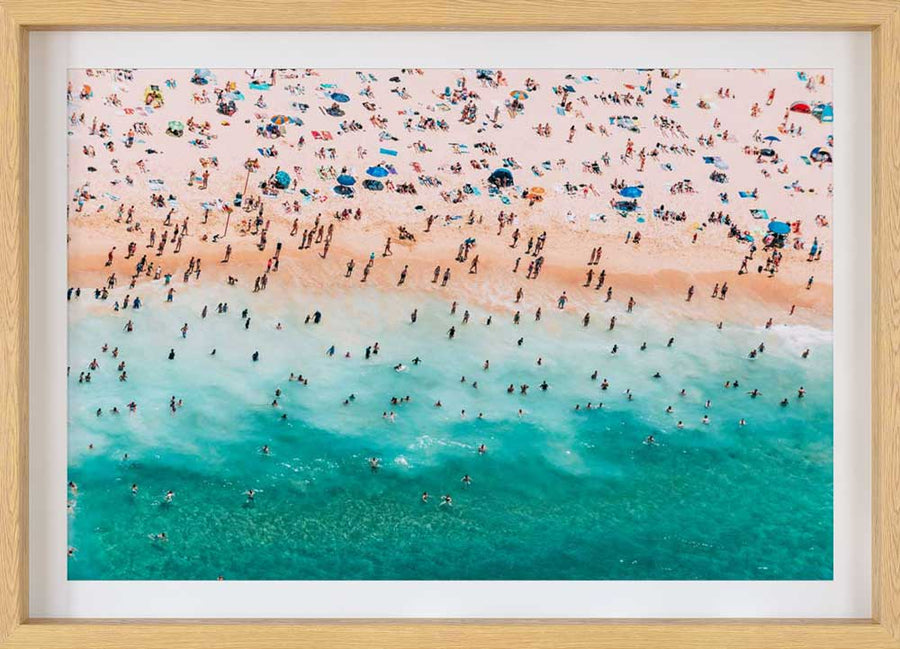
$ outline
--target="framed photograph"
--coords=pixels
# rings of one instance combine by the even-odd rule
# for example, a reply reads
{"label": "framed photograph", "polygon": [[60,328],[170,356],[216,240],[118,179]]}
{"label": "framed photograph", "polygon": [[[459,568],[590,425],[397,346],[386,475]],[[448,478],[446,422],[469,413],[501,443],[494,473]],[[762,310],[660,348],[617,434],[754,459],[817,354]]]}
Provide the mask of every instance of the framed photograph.
{"label": "framed photograph", "polygon": [[895,646],[899,641],[896,482],[900,464],[894,427],[896,181],[898,6],[769,3],[763,12],[710,4],[685,12],[670,2],[535,8],[507,4],[426,11],[410,2],[379,9],[300,2],[257,16],[238,5],[217,2],[204,16],[160,3],[75,8],[3,1],[3,174],[4,436],[0,437],[0,643],[4,646],[449,646]]}

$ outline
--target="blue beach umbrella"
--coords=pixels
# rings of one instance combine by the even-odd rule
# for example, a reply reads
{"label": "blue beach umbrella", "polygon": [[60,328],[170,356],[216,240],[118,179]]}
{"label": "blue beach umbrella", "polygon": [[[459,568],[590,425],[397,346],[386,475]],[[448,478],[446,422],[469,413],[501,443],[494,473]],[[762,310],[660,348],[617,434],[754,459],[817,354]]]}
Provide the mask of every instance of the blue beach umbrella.
{"label": "blue beach umbrella", "polygon": [[821,147],[816,147],[810,151],[810,158],[817,162],[832,162],[832,154],[828,150]]}
{"label": "blue beach umbrella", "polygon": [[342,174],[337,177],[337,181],[340,185],[345,186],[351,186],[356,183],[356,179],[352,176],[348,174]]}
{"label": "blue beach umbrella", "polygon": [[349,102],[350,98],[349,96],[343,93],[337,92],[333,92],[330,96],[332,100],[333,100],[339,103],[345,103]]}
{"label": "blue beach umbrella", "polygon": [[763,138],[765,141],[774,142],[778,142],[782,141],[778,137],[773,135],[770,135]]}
{"label": "blue beach umbrella", "polygon": [[354,192],[352,188],[348,186],[340,185],[336,185],[333,189],[336,194],[347,197],[353,196]]}
{"label": "blue beach umbrella", "polygon": [[514,184],[513,175],[508,169],[500,168],[489,174],[488,182],[497,187],[509,187]]}
{"label": "blue beach umbrella", "polygon": [[362,186],[368,190],[375,191],[380,191],[384,189],[384,185],[381,181],[369,179],[363,180]]}
{"label": "blue beach umbrella", "polygon": [[289,175],[285,171],[279,170],[275,175],[275,182],[278,187],[282,189],[286,188],[291,184],[291,179]]}
{"label": "blue beach umbrella", "polygon": [[637,198],[642,196],[643,192],[641,188],[637,186],[630,186],[622,189],[619,193],[622,196],[629,198]]}
{"label": "blue beach umbrella", "polygon": [[788,223],[779,221],[771,221],[768,226],[768,230],[776,234],[783,235],[787,235],[790,231],[790,226]]}
{"label": "blue beach umbrella", "polygon": [[366,171],[367,174],[373,177],[378,178],[386,177],[389,173],[384,167],[378,166],[372,166],[374,167],[369,167]]}

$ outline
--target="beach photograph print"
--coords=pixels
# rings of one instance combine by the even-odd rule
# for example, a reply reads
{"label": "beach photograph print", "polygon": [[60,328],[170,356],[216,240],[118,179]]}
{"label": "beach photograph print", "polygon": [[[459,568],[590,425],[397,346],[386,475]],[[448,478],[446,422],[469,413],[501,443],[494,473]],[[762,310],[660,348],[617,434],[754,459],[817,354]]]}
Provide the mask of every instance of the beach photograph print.
{"label": "beach photograph print", "polygon": [[68,171],[67,572],[69,580],[829,580],[833,579],[832,71],[791,69],[186,69],[71,69],[67,89]]}

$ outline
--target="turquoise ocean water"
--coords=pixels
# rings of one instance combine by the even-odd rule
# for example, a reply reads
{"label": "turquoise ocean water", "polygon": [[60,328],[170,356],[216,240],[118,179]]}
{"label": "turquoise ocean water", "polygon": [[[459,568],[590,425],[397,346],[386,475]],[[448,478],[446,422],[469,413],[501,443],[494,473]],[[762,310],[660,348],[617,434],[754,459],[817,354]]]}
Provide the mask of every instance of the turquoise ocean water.
{"label": "turquoise ocean water", "polygon": [[[606,315],[583,329],[579,314],[546,310],[540,323],[527,313],[516,327],[508,313],[495,312],[491,327],[477,306],[467,326],[436,298],[351,291],[340,297],[285,297],[181,288],[175,303],[164,306],[156,296],[140,311],[112,312],[112,299],[101,304],[87,294],[69,304],[69,479],[77,483],[77,495],[69,494],[70,579],[473,579],[832,579],[832,334],[805,327],[756,328],[672,319],[641,308],[608,332]],[[101,364],[90,384],[79,384],[78,375],[95,356]],[[528,395],[506,394],[508,384],[530,383]],[[317,307],[324,315],[320,325],[302,323]],[[382,351],[365,361],[364,348],[377,340]],[[100,351],[103,342],[121,350],[118,361]],[[767,351],[751,361],[746,353],[762,341]],[[128,382],[118,381],[117,361],[127,362]],[[291,371],[305,374],[310,385],[287,381]],[[168,408],[172,395],[185,401],[175,415]],[[602,410],[574,411],[589,402],[605,404]],[[239,312],[250,307],[251,325],[246,330]],[[407,395],[413,400],[392,407],[390,397]],[[215,303],[228,300],[229,313],[216,314]],[[439,506],[441,494],[452,494],[453,507]],[[412,305],[420,310],[417,324],[408,323]],[[378,472],[368,468],[372,455],[382,459]],[[148,538],[161,531],[170,538],[165,544]],[[135,321],[135,333],[122,331],[128,317]],[[205,321],[198,316],[203,302],[211,307]],[[452,342],[445,333],[452,323],[458,330]],[[163,503],[167,489],[176,492],[172,503]],[[808,390],[805,399],[795,398],[800,384]],[[603,393],[598,381],[605,377],[612,385]],[[139,405],[135,414],[125,407],[133,398]],[[191,328],[184,340],[179,331],[185,321]],[[763,393],[755,400],[746,393],[755,387]],[[722,387],[737,377],[740,389]],[[280,386],[279,408],[270,405]],[[395,422],[381,417],[393,409]]]}

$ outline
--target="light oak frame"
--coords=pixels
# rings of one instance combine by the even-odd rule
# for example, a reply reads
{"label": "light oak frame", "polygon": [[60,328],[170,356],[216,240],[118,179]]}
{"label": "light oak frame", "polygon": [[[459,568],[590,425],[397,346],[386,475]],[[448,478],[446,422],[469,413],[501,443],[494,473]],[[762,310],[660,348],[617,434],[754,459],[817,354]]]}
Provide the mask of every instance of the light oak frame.
{"label": "light oak frame", "polygon": [[[528,647],[556,649],[583,647],[728,649],[769,647],[870,649],[900,646],[900,287],[900,0],[545,0],[397,0],[385,4],[362,0],[268,0],[261,2],[210,0],[192,4],[177,0],[0,0],[0,423],[0,646],[8,649],[241,648],[473,648]],[[873,618],[845,621],[806,620],[486,621],[142,621],[65,621],[30,619],[28,611],[28,133],[28,43],[31,30],[114,29],[144,30],[318,30],[322,29],[433,30],[866,30],[872,32],[873,252],[872,332],[873,338],[872,414]]]}

